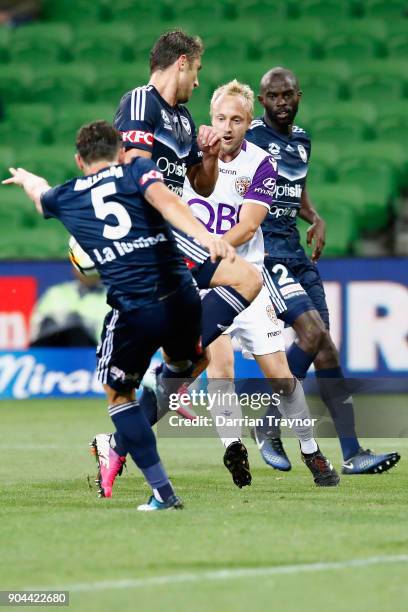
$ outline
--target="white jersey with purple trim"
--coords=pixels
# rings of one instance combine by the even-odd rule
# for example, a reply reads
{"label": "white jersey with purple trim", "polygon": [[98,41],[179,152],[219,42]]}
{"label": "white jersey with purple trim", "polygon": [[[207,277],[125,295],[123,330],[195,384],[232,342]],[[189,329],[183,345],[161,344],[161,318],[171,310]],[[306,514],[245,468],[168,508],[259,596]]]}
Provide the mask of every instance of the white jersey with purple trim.
{"label": "white jersey with purple trim", "polygon": [[[278,173],[275,159],[257,146],[244,140],[240,152],[232,161],[227,163],[219,159],[219,177],[213,192],[209,197],[205,198],[199,195],[193,190],[187,176],[184,183],[183,198],[190,206],[194,215],[203,223],[209,232],[218,235],[223,235],[238,222],[240,209],[244,203],[251,203],[269,208],[273,203]],[[264,259],[264,245],[262,231],[260,226],[251,240],[236,249],[238,254],[261,269]]]}

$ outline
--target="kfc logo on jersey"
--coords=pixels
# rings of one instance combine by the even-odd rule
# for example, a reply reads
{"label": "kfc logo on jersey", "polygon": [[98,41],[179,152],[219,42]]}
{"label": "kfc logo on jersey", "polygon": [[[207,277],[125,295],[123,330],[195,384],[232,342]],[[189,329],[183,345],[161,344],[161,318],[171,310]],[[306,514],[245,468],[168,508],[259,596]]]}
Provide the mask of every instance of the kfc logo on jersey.
{"label": "kfc logo on jersey", "polygon": [[143,174],[140,180],[139,179],[139,183],[142,187],[144,185],[150,180],[154,179],[163,181],[163,177],[162,173],[155,170],[152,170],[147,173]]}
{"label": "kfc logo on jersey", "polygon": [[272,194],[275,193],[276,189],[276,179],[272,178],[267,178],[263,180],[263,184],[266,189],[270,190]]}
{"label": "kfc logo on jersey", "polygon": [[305,148],[304,149],[303,145],[299,144],[298,146],[298,150],[301,160],[305,163],[307,163],[307,154]]}
{"label": "kfc logo on jersey", "polygon": [[182,124],[185,130],[188,134],[189,135],[191,135],[191,126],[189,121],[187,117],[182,116],[181,119]]}
{"label": "kfc logo on jersey", "polygon": [[250,177],[238,177],[235,181],[235,187],[238,194],[242,197],[246,194],[248,190],[251,183],[251,181]]}
{"label": "kfc logo on jersey", "polygon": [[278,144],[274,143],[270,143],[268,147],[268,149],[269,153],[275,157],[277,159],[281,159],[280,151],[280,147]]}
{"label": "kfc logo on jersey", "polygon": [[154,138],[152,133],[140,131],[141,130],[128,130],[130,131],[121,132],[122,136],[122,139],[124,143],[140,144],[144,144],[149,146],[153,145]]}

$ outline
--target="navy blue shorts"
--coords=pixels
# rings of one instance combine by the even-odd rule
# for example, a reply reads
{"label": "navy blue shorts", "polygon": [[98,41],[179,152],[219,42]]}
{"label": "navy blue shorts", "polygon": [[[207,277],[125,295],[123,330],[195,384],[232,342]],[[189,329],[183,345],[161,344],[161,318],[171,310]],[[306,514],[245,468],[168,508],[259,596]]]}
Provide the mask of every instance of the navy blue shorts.
{"label": "navy blue shorts", "polygon": [[329,329],[329,314],[323,284],[317,267],[306,255],[302,258],[286,258],[280,259],[265,257],[264,265],[273,281],[276,293],[275,301],[285,303],[286,309],[277,310],[278,317],[291,326],[300,315],[307,311],[314,310],[318,311],[327,329]]}
{"label": "navy blue shorts", "polygon": [[139,386],[155,352],[162,346],[169,358],[175,361],[191,360],[194,364],[202,356],[201,337],[201,301],[196,287],[192,282],[184,286],[167,298],[145,307],[127,311],[112,310],[106,315],[100,344],[97,350],[98,365],[97,366],[98,380],[120,392],[128,391]]}
{"label": "navy blue shorts", "polygon": [[206,289],[210,288],[210,283],[215,272],[221,261],[221,259],[214,263],[210,260],[209,252],[205,249],[196,241],[194,239],[178,230],[176,232],[173,228],[173,234],[179,249],[183,255],[187,266],[190,270],[197,284],[200,289]]}

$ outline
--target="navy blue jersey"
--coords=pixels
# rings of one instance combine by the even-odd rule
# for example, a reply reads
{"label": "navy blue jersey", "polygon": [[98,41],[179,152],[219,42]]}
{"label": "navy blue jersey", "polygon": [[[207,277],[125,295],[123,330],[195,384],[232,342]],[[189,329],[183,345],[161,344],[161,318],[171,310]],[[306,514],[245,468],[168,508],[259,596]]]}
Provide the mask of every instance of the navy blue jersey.
{"label": "navy blue jersey", "polygon": [[274,130],[266,124],[261,117],[253,121],[247,133],[246,138],[273,156],[278,162],[278,180],[274,199],[275,203],[271,208],[262,225],[265,244],[265,250],[270,257],[296,258],[302,256],[304,251],[300,243],[300,238],[297,226],[297,216],[300,209],[302,192],[305,185],[311,150],[311,143],[308,134],[301,128],[293,126],[291,135],[283,135]]}
{"label": "navy blue jersey", "polygon": [[164,100],[152,85],[147,85],[127,92],[122,98],[114,120],[114,125],[122,134],[125,149],[135,148],[151,152],[153,160],[163,174],[166,185],[180,197],[183,192],[184,178],[190,166],[200,163],[202,159],[202,154],[198,147],[197,142],[195,125],[187,108],[181,105],[171,106]]}
{"label": "navy blue jersey", "polygon": [[185,282],[191,282],[191,275],[185,265],[170,228],[160,213],[144,199],[144,193],[149,186],[164,179],[152,160],[138,157],[126,165],[115,165],[89,176],[73,179],[44,193],[42,197],[42,204],[45,218],[55,217],[60,220],[94,262],[108,291],[108,303],[116,309],[129,309],[150,304],[168,295]]}

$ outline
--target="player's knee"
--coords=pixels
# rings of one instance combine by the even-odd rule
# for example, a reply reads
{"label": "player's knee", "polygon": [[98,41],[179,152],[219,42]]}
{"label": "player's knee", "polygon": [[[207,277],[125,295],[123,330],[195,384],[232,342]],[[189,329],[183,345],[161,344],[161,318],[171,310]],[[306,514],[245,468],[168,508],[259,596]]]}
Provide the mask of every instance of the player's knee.
{"label": "player's knee", "polygon": [[339,358],[338,351],[331,337],[329,330],[326,329],[320,346],[319,355],[320,360],[322,360],[326,363],[332,365],[339,363]]}
{"label": "player's knee", "polygon": [[299,335],[299,339],[302,347],[304,351],[311,354],[315,354],[319,352],[324,347],[326,339],[326,330],[322,327],[313,323],[311,323],[303,328],[302,331]]}
{"label": "player's knee", "polygon": [[243,296],[247,301],[252,302],[261,290],[263,283],[261,274],[254,265],[246,261],[238,256],[233,263],[226,260],[221,261],[210,282],[210,287],[225,286],[230,286]]}
{"label": "player's knee", "polygon": [[226,358],[221,365],[219,362],[217,365],[212,364],[211,361],[207,369],[207,374],[210,379],[234,379],[234,360],[232,359]]}
{"label": "player's knee", "polygon": [[107,396],[108,406],[118,405],[134,401],[135,397],[135,391],[134,389],[127,391],[117,391],[105,383],[103,386]]}
{"label": "player's knee", "polygon": [[255,299],[261,290],[263,285],[263,281],[261,273],[252,264],[248,264],[243,267],[240,277],[240,280],[237,289],[242,296],[251,302]]}

